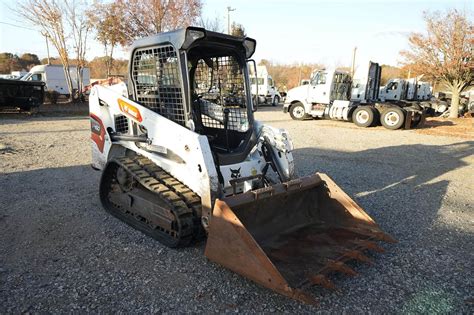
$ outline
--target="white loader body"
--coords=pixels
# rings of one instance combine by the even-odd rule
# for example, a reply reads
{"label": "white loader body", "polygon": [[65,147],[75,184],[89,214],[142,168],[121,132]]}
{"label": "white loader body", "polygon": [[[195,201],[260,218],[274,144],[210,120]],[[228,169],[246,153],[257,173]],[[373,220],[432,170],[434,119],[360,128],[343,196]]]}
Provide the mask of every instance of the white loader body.
{"label": "white loader body", "polygon": [[[90,97],[90,110],[92,138],[92,167],[99,169],[103,169],[106,163],[117,155],[123,155],[126,148],[148,158],[179,180],[188,186],[201,197],[203,204],[211,209],[212,201],[212,195],[217,195],[219,190],[218,175],[216,167],[207,137],[199,134],[168,119],[125,97],[127,93],[127,88],[124,82],[110,87],[96,86],[92,89]],[[284,170],[286,177],[292,178],[294,174],[294,168],[292,152],[293,147],[286,131],[263,125],[257,121],[254,128],[258,128],[259,142],[244,161],[233,165],[221,165],[219,169],[224,179],[223,195],[229,195],[233,193],[233,188],[230,182],[233,179],[253,176],[261,174],[266,163],[261,153],[261,146],[265,137],[271,143],[275,156],[279,157],[279,169]],[[117,117],[126,117],[121,122],[125,121],[126,127],[122,126],[132,136],[131,130],[138,127],[146,131],[146,143],[141,143],[130,141],[112,141],[107,131],[117,131]],[[236,184],[236,193],[252,190],[252,180]]]}

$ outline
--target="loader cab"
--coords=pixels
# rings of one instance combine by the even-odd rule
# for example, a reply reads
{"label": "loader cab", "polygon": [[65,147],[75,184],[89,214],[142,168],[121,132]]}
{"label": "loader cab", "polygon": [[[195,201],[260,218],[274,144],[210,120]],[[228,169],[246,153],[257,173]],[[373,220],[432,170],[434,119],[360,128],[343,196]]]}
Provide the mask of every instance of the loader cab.
{"label": "loader cab", "polygon": [[201,28],[189,27],[189,28],[156,35],[135,42],[132,52],[130,71],[129,89],[134,100],[165,117],[208,138],[212,150],[219,164],[223,165],[239,163],[245,159],[257,142],[256,134],[254,130],[253,109],[247,65],[247,60],[255,52],[256,41],[249,38],[243,38],[207,31]]}

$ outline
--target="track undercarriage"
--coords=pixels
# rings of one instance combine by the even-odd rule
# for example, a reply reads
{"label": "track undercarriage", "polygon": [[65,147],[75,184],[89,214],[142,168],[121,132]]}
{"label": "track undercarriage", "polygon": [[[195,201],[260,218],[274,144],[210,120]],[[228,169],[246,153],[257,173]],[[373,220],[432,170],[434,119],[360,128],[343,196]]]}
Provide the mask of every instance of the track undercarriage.
{"label": "track undercarriage", "polygon": [[201,204],[200,198],[185,185],[178,181],[145,157],[137,156],[133,157],[122,157],[111,160],[107,165],[101,178],[100,191],[101,202],[107,211],[121,220],[170,247],[178,247],[185,246],[203,235],[202,226],[200,222]]}

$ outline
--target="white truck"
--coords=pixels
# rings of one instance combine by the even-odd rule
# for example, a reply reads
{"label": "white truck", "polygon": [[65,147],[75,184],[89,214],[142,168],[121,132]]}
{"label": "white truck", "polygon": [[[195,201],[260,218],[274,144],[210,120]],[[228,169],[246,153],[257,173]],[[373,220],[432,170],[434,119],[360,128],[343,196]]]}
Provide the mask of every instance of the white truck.
{"label": "white truck", "polygon": [[281,99],[281,95],[275,86],[275,83],[272,77],[268,72],[266,66],[257,66],[256,69],[257,73],[256,78],[253,74],[250,80],[251,82],[251,92],[254,97],[258,97],[258,103],[262,104],[271,104],[273,107],[279,104]]}
{"label": "white truck", "polygon": [[403,79],[399,78],[395,78],[389,80],[386,85],[380,88],[379,96],[382,101],[397,101],[401,100],[412,101],[423,101],[430,100],[432,96],[431,93],[431,85],[427,82],[419,81],[419,78]]}
{"label": "white truck", "polygon": [[379,103],[381,68],[377,63],[370,62],[366,82],[360,81],[353,88],[351,75],[346,72],[333,69],[314,70],[311,76],[310,84],[297,87],[288,92],[283,108],[283,112],[288,112],[293,119],[300,120],[311,118],[324,118],[354,122],[357,126],[364,127],[374,126],[380,123],[388,129],[412,128],[424,122],[425,113],[420,105],[408,103]]}
{"label": "white truck", "polygon": [[[50,91],[55,91],[60,94],[65,95],[69,94],[67,83],[65,76],[63,67],[60,65],[37,65],[32,68],[26,75],[21,78],[21,80],[28,81],[41,81],[45,82],[46,86],[45,90]],[[69,67],[73,86],[73,89],[78,89],[78,81],[77,71],[75,66]],[[83,70],[83,87],[84,87],[90,84],[90,69],[86,67]]]}

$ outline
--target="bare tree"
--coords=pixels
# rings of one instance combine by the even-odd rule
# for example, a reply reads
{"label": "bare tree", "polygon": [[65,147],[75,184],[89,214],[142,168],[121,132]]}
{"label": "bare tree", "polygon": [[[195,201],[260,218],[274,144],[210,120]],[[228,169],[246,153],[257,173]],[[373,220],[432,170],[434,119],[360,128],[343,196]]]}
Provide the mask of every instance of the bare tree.
{"label": "bare tree", "polygon": [[125,23],[124,31],[129,43],[137,38],[151,35],[165,31],[173,30],[182,27],[188,26],[196,22],[201,13],[202,4],[201,0],[120,0],[116,2],[122,7],[124,14],[123,18]]}
{"label": "bare tree", "polygon": [[124,19],[116,19],[124,15],[123,6],[116,2],[101,3],[97,1],[93,4],[93,8],[89,10],[88,15],[96,33],[96,38],[104,47],[105,57],[104,59],[106,71],[106,76],[109,77],[114,66],[114,61],[113,56],[114,50],[118,45],[125,46],[127,41],[125,33]]}
{"label": "bare tree", "polygon": [[70,97],[70,100],[72,100],[73,87],[69,67],[69,53],[67,43],[67,36],[63,12],[66,12],[65,2],[60,2],[53,0],[24,0],[19,2],[15,12],[27,21],[39,29],[49,40],[57,50],[62,63],[68,88]]}
{"label": "bare tree", "polygon": [[217,16],[213,19],[210,19],[208,18],[204,20],[201,16],[200,20],[199,25],[207,30],[217,32],[224,33],[224,30],[221,19]]}
{"label": "bare tree", "polygon": [[474,31],[474,27],[473,22],[468,19],[467,14],[453,9],[444,14],[440,12],[428,13],[424,13],[424,19],[426,23],[427,34],[412,33],[409,38],[410,49],[407,51],[402,51],[401,54],[405,59],[404,63],[408,64],[415,72],[425,74],[429,79],[438,80],[451,90],[452,98],[450,112],[450,117],[454,118],[458,117],[459,111],[459,99],[460,93],[474,80],[472,65],[472,50]]}
{"label": "bare tree", "polygon": [[232,24],[231,31],[231,35],[239,37],[246,37],[246,33],[245,29],[242,24],[240,24],[233,22]]}
{"label": "bare tree", "polygon": [[78,99],[82,98],[83,92],[83,71],[87,64],[86,56],[88,36],[92,26],[86,13],[87,3],[83,1],[77,1],[74,0],[70,1],[66,1],[65,3],[67,11],[66,12],[66,17],[71,30],[74,46],[73,46],[76,56],[77,63],[76,67],[77,77],[77,95]]}

